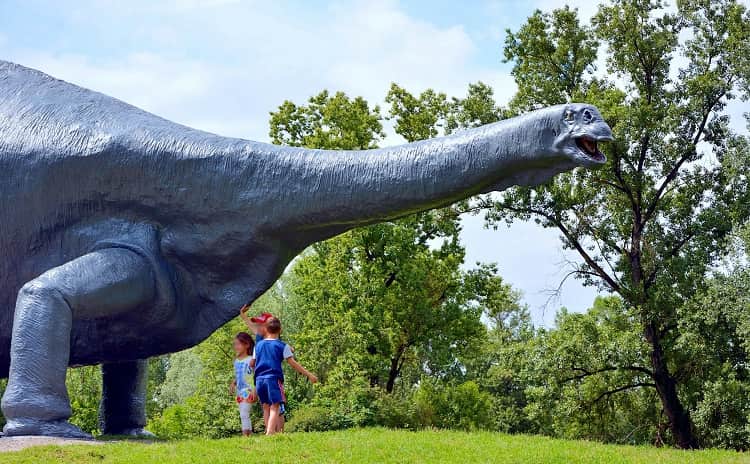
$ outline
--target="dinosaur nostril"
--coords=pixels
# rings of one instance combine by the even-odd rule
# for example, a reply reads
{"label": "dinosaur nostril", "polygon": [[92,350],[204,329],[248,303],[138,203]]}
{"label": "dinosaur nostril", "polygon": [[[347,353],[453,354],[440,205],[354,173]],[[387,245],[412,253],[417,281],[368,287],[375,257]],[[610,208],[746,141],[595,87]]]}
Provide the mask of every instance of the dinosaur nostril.
{"label": "dinosaur nostril", "polygon": [[584,123],[589,123],[593,120],[593,116],[591,112],[588,110],[584,110],[582,114],[582,118]]}

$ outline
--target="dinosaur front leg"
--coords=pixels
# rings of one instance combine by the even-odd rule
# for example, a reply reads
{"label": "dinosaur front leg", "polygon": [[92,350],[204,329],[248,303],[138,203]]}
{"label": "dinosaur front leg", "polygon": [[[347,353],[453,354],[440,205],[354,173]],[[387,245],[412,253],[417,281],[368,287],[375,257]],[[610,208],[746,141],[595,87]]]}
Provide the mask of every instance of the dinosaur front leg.
{"label": "dinosaur front leg", "polygon": [[69,361],[71,329],[75,319],[104,318],[148,304],[155,296],[155,287],[153,273],[146,259],[132,251],[121,248],[111,248],[93,252],[48,271],[23,286],[19,293],[15,310],[11,346],[11,360],[8,384],[2,400],[2,411],[7,420],[4,430],[6,435],[42,435],[86,438],[90,436],[68,422],[71,412],[65,384],[66,371]]}
{"label": "dinosaur front leg", "polygon": [[144,429],[146,422],[146,411],[145,407],[148,365],[146,359],[128,362],[106,363],[102,365],[103,385],[103,390],[100,408],[100,423],[103,434],[110,435],[151,436],[153,435]]}

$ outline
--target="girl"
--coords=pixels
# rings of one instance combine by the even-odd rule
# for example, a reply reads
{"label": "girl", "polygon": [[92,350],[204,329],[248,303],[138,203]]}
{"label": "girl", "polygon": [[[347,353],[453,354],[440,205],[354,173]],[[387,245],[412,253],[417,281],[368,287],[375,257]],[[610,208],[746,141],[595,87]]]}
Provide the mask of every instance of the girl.
{"label": "girl", "polygon": [[254,348],[255,342],[251,336],[245,332],[240,332],[236,336],[233,342],[233,348],[236,354],[236,358],[234,361],[235,380],[233,380],[230,387],[230,391],[236,395],[236,400],[238,404],[241,422],[242,432],[243,436],[249,436],[252,432],[252,425],[250,417],[252,403],[257,401],[254,387],[253,368],[251,364],[252,354]]}

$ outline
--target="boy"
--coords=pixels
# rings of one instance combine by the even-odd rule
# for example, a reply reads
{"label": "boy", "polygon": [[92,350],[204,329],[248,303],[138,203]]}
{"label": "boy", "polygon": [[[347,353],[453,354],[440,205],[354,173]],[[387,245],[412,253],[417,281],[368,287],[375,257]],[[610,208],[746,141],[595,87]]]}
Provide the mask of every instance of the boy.
{"label": "boy", "polygon": [[[265,338],[265,324],[270,318],[274,317],[271,313],[263,312],[258,316],[250,317],[246,314],[250,311],[250,305],[244,305],[240,310],[240,316],[249,329],[255,336],[255,342],[256,344]],[[279,422],[278,431],[283,432],[286,414],[286,400],[285,395],[281,394],[284,396],[284,401],[280,404]],[[280,386],[283,394],[283,379]],[[294,348],[290,346],[292,353],[294,352]],[[266,428],[268,424],[264,421]],[[251,365],[254,366],[254,359]]]}
{"label": "boy", "polygon": [[292,368],[309,379],[313,383],[317,383],[317,377],[308,371],[295,360],[290,346],[278,339],[281,332],[281,324],[278,318],[271,316],[264,319],[266,323],[261,326],[261,332],[264,338],[255,345],[255,369],[256,391],[259,400],[263,406],[264,418],[267,427],[266,434],[270,435],[281,431],[281,421],[280,412],[281,404],[285,402],[283,391],[283,375],[282,364],[285,359]]}

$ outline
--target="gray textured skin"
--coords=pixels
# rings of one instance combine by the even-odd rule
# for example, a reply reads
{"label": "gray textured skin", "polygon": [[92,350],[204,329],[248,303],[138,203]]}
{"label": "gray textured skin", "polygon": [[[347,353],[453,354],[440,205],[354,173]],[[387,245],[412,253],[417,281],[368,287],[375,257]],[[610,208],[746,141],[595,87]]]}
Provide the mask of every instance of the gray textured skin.
{"label": "gray textured skin", "polygon": [[501,190],[513,185],[536,185],[577,166],[593,167],[605,162],[600,152],[587,154],[576,139],[611,140],[611,131],[593,106],[582,104],[560,105],[442,138],[388,148],[364,151],[323,151],[283,147],[214,135],[176,124],[104,95],[81,88],[31,69],[0,60],[0,377],[10,376],[2,403],[7,435],[31,434],[80,436],[81,432],[66,422],[70,414],[64,378],[67,365],[104,364],[105,382],[102,416],[104,430],[116,433],[143,433],[143,359],[195,345],[235,316],[240,305],[255,299],[273,284],[293,257],[309,245],[355,227],[442,206],[479,193]]}

